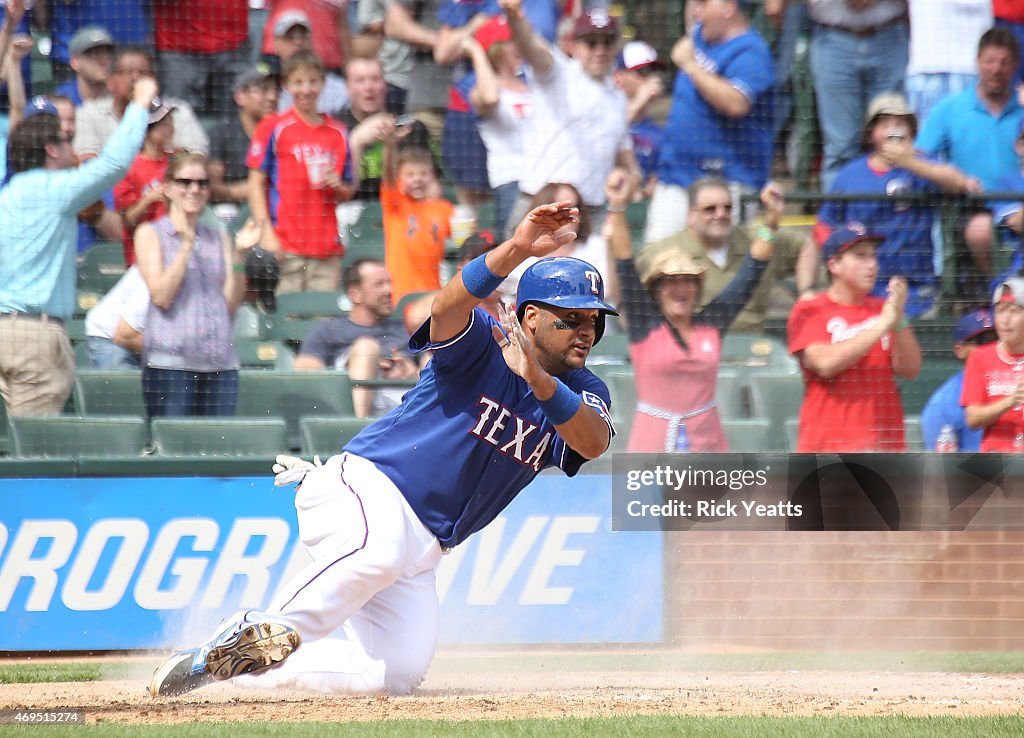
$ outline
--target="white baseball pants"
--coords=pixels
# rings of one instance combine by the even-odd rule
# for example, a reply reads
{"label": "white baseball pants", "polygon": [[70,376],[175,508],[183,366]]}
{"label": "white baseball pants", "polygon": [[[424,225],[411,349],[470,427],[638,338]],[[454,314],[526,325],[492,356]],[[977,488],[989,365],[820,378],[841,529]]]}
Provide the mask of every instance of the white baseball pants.
{"label": "white baseball pants", "polygon": [[437,645],[438,605],[434,573],[443,552],[435,536],[425,528],[393,483],[369,460],[345,453],[330,458],[323,467],[307,474],[295,495],[300,539],[313,561],[282,587],[266,613],[297,628],[303,645],[279,667],[261,674],[237,677],[234,683],[263,688],[298,688],[324,693],[370,694],[377,693],[406,694],[419,685],[425,676]]}

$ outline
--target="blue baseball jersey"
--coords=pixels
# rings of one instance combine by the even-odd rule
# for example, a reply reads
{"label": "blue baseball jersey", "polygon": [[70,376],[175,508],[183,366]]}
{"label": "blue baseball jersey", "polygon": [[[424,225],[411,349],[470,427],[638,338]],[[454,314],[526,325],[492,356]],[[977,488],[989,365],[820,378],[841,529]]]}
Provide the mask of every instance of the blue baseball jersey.
{"label": "blue baseball jersey", "polygon": [[916,204],[900,199],[901,195],[922,192],[938,192],[938,188],[926,180],[903,169],[894,168],[884,172],[874,170],[869,166],[867,155],[846,163],[837,176],[829,193],[858,193],[887,195],[888,199],[879,201],[826,202],[819,212],[819,219],[834,229],[851,222],[861,222],[868,231],[886,237],[878,248],[879,274],[872,296],[886,297],[889,277],[902,276],[908,280],[908,300],[906,310],[908,317],[916,317],[931,308],[937,295],[937,280],[934,273],[933,256],[934,251],[931,231],[936,209],[929,205]]}
{"label": "blue baseball jersey", "polygon": [[964,408],[960,405],[964,375],[964,371],[960,370],[944,382],[931,396],[920,415],[921,430],[926,451],[934,451],[938,437],[943,426],[950,425],[956,433],[959,452],[975,452],[979,451],[984,429],[972,430],[966,423]]}
{"label": "blue baseball jersey", "polygon": [[702,97],[689,77],[681,71],[677,73],[672,96],[672,106],[666,123],[658,157],[657,174],[662,183],[684,186],[703,176],[719,176],[760,190],[770,175],[773,141],[773,98],[774,74],[771,52],[756,31],[749,31],[721,43],[710,44],[704,40],[702,29],[698,27],[694,33],[695,55],[700,66],[726,79],[751,102],[751,111],[741,118],[730,118],[718,112]]}
{"label": "blue baseball jersey", "polygon": [[[412,352],[434,349],[434,354],[415,387],[406,394],[400,406],[356,435],[344,450],[370,460],[397,486],[422,522],[446,548],[455,546],[490,523],[542,469],[555,465],[571,478],[587,460],[566,445],[542,412],[528,384],[508,368],[491,333],[496,321],[484,311],[475,309],[465,330],[450,340],[436,344],[429,342],[429,320],[415,332],[408,343]],[[582,396],[583,401],[599,413],[614,434],[608,410],[610,401],[606,384],[586,368],[560,374],[559,379]]]}

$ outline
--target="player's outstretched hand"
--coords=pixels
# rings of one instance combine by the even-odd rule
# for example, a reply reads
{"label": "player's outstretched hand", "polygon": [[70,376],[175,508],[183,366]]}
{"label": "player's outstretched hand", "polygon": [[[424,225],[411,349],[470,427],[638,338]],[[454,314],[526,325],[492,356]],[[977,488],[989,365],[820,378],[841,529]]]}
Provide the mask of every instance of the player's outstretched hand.
{"label": "player's outstretched hand", "polygon": [[510,369],[528,382],[532,382],[535,374],[539,367],[534,352],[533,345],[523,329],[514,311],[499,301],[498,309],[501,328],[492,325],[492,332],[494,339],[502,351],[503,358]]}
{"label": "player's outstretched hand", "polygon": [[563,201],[539,206],[530,211],[515,230],[512,240],[517,250],[529,256],[543,257],[572,242],[576,237],[575,226],[579,221],[579,210],[567,201]]}
{"label": "player's outstretched hand", "polygon": [[322,464],[318,456],[314,456],[312,463],[297,457],[286,455],[278,455],[272,469],[275,474],[274,486],[287,486],[296,483],[300,484],[308,473],[322,467]]}

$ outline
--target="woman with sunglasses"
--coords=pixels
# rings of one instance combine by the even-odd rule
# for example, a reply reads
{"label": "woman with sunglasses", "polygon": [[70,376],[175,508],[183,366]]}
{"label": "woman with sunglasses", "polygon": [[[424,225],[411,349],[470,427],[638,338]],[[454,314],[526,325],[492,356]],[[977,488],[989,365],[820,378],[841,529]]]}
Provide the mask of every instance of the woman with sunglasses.
{"label": "woman with sunglasses", "polygon": [[[751,244],[750,253],[731,283],[703,308],[699,308],[705,268],[680,250],[663,250],[645,264],[639,275],[634,263],[625,207],[629,200],[629,186],[614,172],[606,184],[611,230],[609,244],[619,277],[620,309],[628,321],[630,356],[634,372],[637,405],[628,445],[627,452],[728,451],[728,445],[715,403],[716,384],[721,355],[721,338],[761,281],[773,253],[772,236],[760,233]],[[773,232],[778,228],[784,204],[780,190],[770,182],[761,192],[766,230]]]}
{"label": "woman with sunglasses", "polygon": [[245,293],[244,253],[259,241],[262,228],[252,219],[238,232],[234,244],[225,232],[200,222],[200,215],[207,204],[210,190],[206,159],[198,154],[181,152],[171,157],[164,180],[169,213],[160,219],[142,224],[135,233],[136,261],[150,292],[151,304],[145,323],[143,355],[143,394],[149,416],[197,416],[234,415],[237,398],[239,365],[233,344],[232,318]]}

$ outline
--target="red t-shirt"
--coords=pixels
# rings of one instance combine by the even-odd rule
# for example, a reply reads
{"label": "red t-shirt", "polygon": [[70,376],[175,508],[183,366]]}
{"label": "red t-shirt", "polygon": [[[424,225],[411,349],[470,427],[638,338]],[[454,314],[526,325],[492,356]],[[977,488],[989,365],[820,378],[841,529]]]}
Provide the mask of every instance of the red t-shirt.
{"label": "red t-shirt", "polygon": [[292,108],[279,115],[264,118],[254,131],[247,159],[247,167],[262,171],[268,179],[268,202],[271,219],[284,251],[305,257],[322,259],[343,254],[344,249],[339,237],[335,210],[337,203],[333,190],[326,187],[315,187],[309,175],[319,167],[336,171],[344,181],[351,181],[351,162],[345,125],[325,115],[321,124],[314,126],[305,123]]}
{"label": "red t-shirt", "polygon": [[1024,23],[1024,5],[1018,0],[993,0],[993,16],[998,19],[1016,23]]}
{"label": "red t-shirt", "polygon": [[339,20],[347,11],[346,3],[328,0],[273,0],[269,7],[269,17],[264,26],[261,51],[265,54],[273,54],[274,27],[279,16],[284,12],[290,10],[298,10],[304,12],[310,20],[313,50],[321,60],[326,70],[341,70],[344,65]]}
{"label": "red t-shirt", "polygon": [[[805,397],[800,412],[797,452],[901,451],[905,449],[903,411],[891,364],[894,335],[890,332],[884,335],[858,363],[831,379],[824,379],[804,368]],[[796,354],[813,344],[831,344],[851,339],[877,322],[884,302],[882,298],[868,297],[863,304],[855,306],[836,304],[825,293],[813,299],[799,302],[794,306],[787,324],[788,346],[791,353]]]}
{"label": "red t-shirt", "polygon": [[[133,162],[125,177],[114,187],[114,200],[116,212],[122,213],[149,191],[162,183],[170,159],[166,156],[159,160],[153,160],[139,154]],[[123,226],[123,244],[125,264],[130,267],[134,262],[134,232],[138,224],[158,219],[167,213],[166,204],[162,199],[149,205],[135,227]]]}
{"label": "red t-shirt", "polygon": [[248,38],[248,0],[201,0],[189,2],[182,0],[157,0],[153,6],[153,21],[155,42],[157,50],[210,54],[237,49]]}
{"label": "red t-shirt", "polygon": [[[967,359],[961,396],[961,406],[989,404],[1012,394],[1017,383],[1024,375],[1024,356],[1007,354],[1012,364],[999,357],[997,342],[976,348]],[[984,429],[980,450],[984,452],[1022,452],[1015,445],[1016,436],[1024,432],[1024,408],[1018,407],[1007,410],[991,425]]]}

